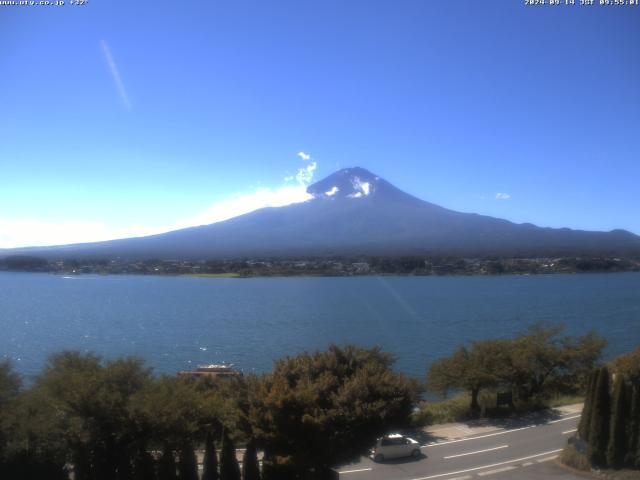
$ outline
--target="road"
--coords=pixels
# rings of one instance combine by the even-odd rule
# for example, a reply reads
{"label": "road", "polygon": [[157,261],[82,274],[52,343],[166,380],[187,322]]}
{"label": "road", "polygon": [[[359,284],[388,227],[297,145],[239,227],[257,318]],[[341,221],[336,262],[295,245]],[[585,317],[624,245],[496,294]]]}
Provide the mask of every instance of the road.
{"label": "road", "polygon": [[364,457],[357,463],[339,468],[340,480],[464,480],[481,479],[502,480],[515,478],[529,480],[553,477],[565,480],[584,479],[559,467],[555,461],[570,436],[574,434],[580,415],[570,414],[542,420],[538,419],[533,423],[522,423],[512,427],[456,440],[427,442],[421,446],[422,455],[419,459],[406,458],[377,463],[368,458]]}

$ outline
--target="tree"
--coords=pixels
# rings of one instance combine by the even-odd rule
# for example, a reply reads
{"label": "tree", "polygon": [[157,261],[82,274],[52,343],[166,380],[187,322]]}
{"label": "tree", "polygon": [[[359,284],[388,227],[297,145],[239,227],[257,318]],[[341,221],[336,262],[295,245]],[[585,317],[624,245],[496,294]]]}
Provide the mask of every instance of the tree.
{"label": "tree", "polygon": [[595,466],[605,466],[606,462],[606,452],[608,443],[610,416],[609,372],[607,367],[603,366],[599,372],[595,390],[592,408],[592,416],[590,426],[587,456],[590,463]]}
{"label": "tree", "polygon": [[629,410],[630,414],[630,419],[628,427],[628,445],[627,452],[625,456],[625,464],[631,467],[640,467],[640,462],[636,463],[636,456],[640,447],[640,386],[632,385],[631,390],[630,406]]}
{"label": "tree", "polygon": [[267,375],[250,388],[250,418],[255,440],[275,457],[289,457],[292,467],[299,472],[320,471],[364,454],[377,438],[390,429],[406,426],[419,393],[419,388],[416,382],[392,371],[393,358],[378,348],[366,349],[349,346],[342,348],[332,345],[327,351],[301,354],[294,357],[286,357],[276,362],[273,373]]}
{"label": "tree", "polygon": [[564,327],[535,324],[512,341],[510,347],[508,375],[504,379],[512,385],[521,400],[526,401],[533,397],[551,392],[572,391],[583,391],[587,386],[589,374],[596,366],[606,342],[597,333],[590,333],[581,337],[559,337]]}
{"label": "tree", "polygon": [[260,480],[260,474],[259,465],[255,443],[252,439],[247,444],[247,445],[243,459],[243,480]]}
{"label": "tree", "polygon": [[176,464],[173,449],[166,442],[163,448],[162,456],[159,461],[158,470],[158,480],[177,480],[176,469]]}
{"label": "tree", "polygon": [[578,435],[583,441],[588,441],[589,432],[592,414],[593,399],[595,395],[595,390],[599,370],[593,370],[590,376],[589,384],[587,389],[583,408],[578,428]]}
{"label": "tree", "polygon": [[484,388],[494,387],[498,385],[504,375],[503,369],[510,346],[507,340],[489,340],[473,342],[470,350],[465,347],[461,347],[451,356],[437,361],[433,363],[428,373],[427,390],[445,395],[452,390],[465,390],[469,392],[471,397],[470,410],[473,415],[480,413],[480,407],[478,399],[480,391]]}
{"label": "tree", "polygon": [[632,352],[617,357],[611,364],[611,369],[614,373],[623,375],[627,379],[636,386],[640,386],[640,346]]}
{"label": "tree", "polygon": [[220,480],[241,480],[240,469],[237,460],[235,447],[226,430],[223,430],[220,465]]}
{"label": "tree", "polygon": [[146,441],[140,443],[136,452],[134,459],[134,480],[156,480],[155,462],[154,459],[148,451]]}
{"label": "tree", "polygon": [[193,445],[189,440],[185,439],[182,443],[180,450],[179,462],[178,466],[179,474],[179,480],[198,480],[198,474],[197,459]]}
{"label": "tree", "polygon": [[205,450],[203,464],[203,473],[202,480],[219,480],[218,467],[218,463],[212,430],[206,433],[205,444]]}
{"label": "tree", "polygon": [[32,388],[17,395],[2,408],[2,428],[5,438],[4,448],[0,455],[0,478],[14,479],[23,478],[45,478],[53,480],[67,479],[68,475],[65,465],[67,461],[67,449],[60,428],[48,407],[47,400],[39,389]]}
{"label": "tree", "polygon": [[629,420],[626,405],[626,388],[625,380],[619,373],[615,379],[612,399],[610,429],[609,434],[609,441],[606,454],[607,465],[611,467],[618,468],[622,466],[626,450],[626,427]]}
{"label": "tree", "polygon": [[55,418],[76,469],[75,475],[77,479],[90,478],[98,480],[129,480],[133,473],[133,463],[139,432],[129,410],[130,398],[150,381],[150,371],[144,367],[140,359],[126,358],[105,362],[95,355],[72,352],[62,352],[51,357],[34,387],[41,392],[48,409],[58,413]]}

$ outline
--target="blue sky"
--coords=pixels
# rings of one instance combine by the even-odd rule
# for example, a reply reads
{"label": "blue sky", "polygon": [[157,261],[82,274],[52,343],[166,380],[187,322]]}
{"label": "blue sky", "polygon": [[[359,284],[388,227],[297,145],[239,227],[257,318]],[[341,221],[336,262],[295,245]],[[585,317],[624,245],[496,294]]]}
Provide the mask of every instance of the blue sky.
{"label": "blue sky", "polygon": [[277,205],[304,199],[304,186],[293,177],[302,168],[317,180],[344,166],[364,166],[410,193],[446,207],[547,226],[605,230],[621,227],[640,234],[640,54],[640,7],[525,6],[521,1],[236,1],[180,2],[92,0],[85,6],[0,8],[0,247],[74,242],[143,234],[212,221],[267,204]]}

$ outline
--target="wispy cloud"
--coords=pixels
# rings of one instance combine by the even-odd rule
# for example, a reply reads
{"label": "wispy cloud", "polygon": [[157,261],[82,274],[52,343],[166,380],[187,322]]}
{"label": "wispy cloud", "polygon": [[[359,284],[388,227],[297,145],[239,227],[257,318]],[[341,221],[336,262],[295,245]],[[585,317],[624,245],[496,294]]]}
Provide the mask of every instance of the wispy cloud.
{"label": "wispy cloud", "polygon": [[117,66],[114,60],[109,47],[107,43],[103,39],[101,42],[101,47],[106,61],[117,89],[119,95],[121,99],[126,110],[131,110],[131,103],[123,83]]}
{"label": "wispy cloud", "polygon": [[498,200],[507,200],[511,198],[511,195],[507,193],[502,193],[498,192],[497,194],[496,192],[495,199]]}
{"label": "wispy cloud", "polygon": [[301,158],[301,159],[305,161],[309,161],[311,158],[312,157],[308,154],[302,151],[301,151],[299,152],[298,152],[297,156]]}

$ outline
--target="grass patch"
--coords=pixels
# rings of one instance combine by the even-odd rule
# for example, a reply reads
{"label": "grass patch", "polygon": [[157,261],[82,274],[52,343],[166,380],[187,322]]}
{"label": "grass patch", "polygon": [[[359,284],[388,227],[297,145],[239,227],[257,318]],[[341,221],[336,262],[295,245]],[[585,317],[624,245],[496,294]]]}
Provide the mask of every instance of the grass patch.
{"label": "grass patch", "polygon": [[579,452],[573,445],[567,445],[563,450],[560,456],[560,462],[567,466],[580,471],[584,471],[589,472],[591,469],[589,462],[584,454]]}
{"label": "grass patch", "polygon": [[[466,393],[460,393],[448,399],[435,402],[424,402],[418,406],[419,410],[414,413],[412,418],[412,422],[416,427],[436,424],[465,421],[472,418],[470,410],[470,395]],[[479,401],[482,406],[484,399],[481,397]]]}
{"label": "grass patch", "polygon": [[584,395],[579,395],[575,394],[571,395],[566,393],[565,395],[558,395],[550,398],[543,401],[544,405],[549,408],[554,408],[569,405],[584,403],[585,397]]}
{"label": "grass patch", "polygon": [[[475,418],[472,414],[470,408],[471,399],[469,393],[460,393],[448,399],[434,402],[423,402],[418,406],[419,410],[412,415],[412,422],[415,427],[421,427],[436,424],[466,421]],[[500,418],[519,413],[525,413],[584,402],[584,397],[579,395],[558,395],[547,398],[534,398],[526,402],[516,402],[513,408],[496,406],[496,392],[487,390],[480,393],[478,401],[481,408],[480,414],[482,418]]]}
{"label": "grass patch", "polygon": [[241,278],[241,275],[237,273],[205,273],[201,274],[187,274],[183,276],[185,276],[195,278]]}

